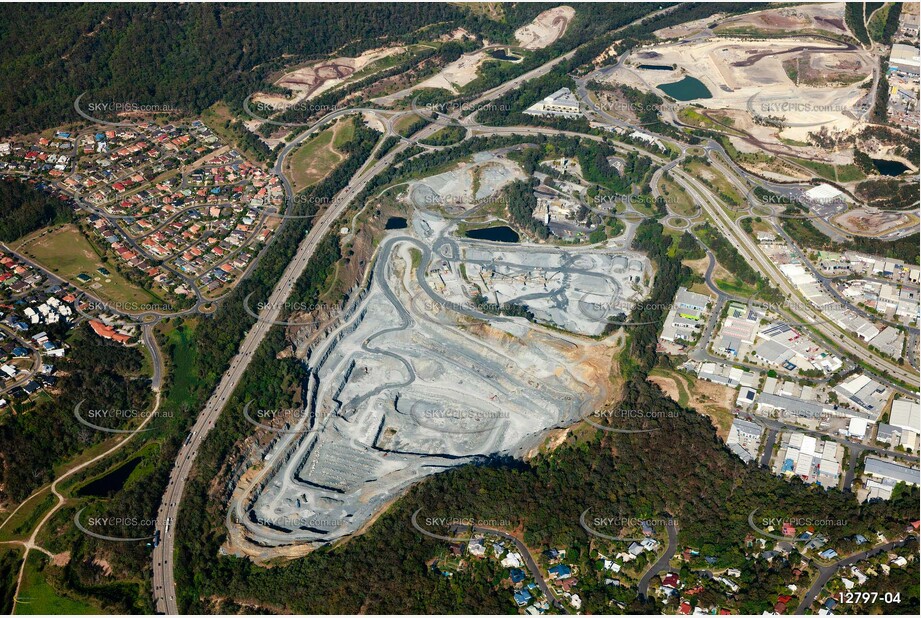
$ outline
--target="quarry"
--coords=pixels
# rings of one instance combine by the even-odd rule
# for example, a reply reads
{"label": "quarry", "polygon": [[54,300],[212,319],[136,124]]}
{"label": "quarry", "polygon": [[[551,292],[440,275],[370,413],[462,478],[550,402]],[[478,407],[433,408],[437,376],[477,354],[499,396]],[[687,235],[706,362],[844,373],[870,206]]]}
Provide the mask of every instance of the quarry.
{"label": "quarry", "polygon": [[[339,320],[313,346],[306,361],[310,375],[303,413],[289,415],[285,430],[277,432],[256,465],[241,476],[230,502],[226,551],[265,560],[294,554],[359,533],[392,501],[416,481],[451,468],[497,456],[525,457],[543,443],[551,429],[568,427],[611,397],[610,368],[619,337],[588,337],[602,333],[608,317],[622,313],[647,295],[654,275],[645,255],[596,247],[587,248],[476,241],[457,235],[457,221],[432,211],[416,211],[408,229],[390,231],[382,240],[362,291],[350,300]],[[487,304],[526,306],[533,318],[499,314]]]}
{"label": "quarry", "polygon": [[[722,110],[731,114],[736,126],[766,141],[776,141],[778,132],[783,138],[804,140],[810,132],[825,126],[830,132],[851,130],[866,111],[865,90],[859,86],[873,77],[874,66],[871,55],[851,44],[809,37],[779,38],[763,41],[717,37],[666,43],[634,49],[608,77],[611,84],[622,83],[646,91],[656,91],[679,101],[679,106],[699,106],[707,110]],[[781,119],[780,126],[775,122],[766,123],[760,119]]]}

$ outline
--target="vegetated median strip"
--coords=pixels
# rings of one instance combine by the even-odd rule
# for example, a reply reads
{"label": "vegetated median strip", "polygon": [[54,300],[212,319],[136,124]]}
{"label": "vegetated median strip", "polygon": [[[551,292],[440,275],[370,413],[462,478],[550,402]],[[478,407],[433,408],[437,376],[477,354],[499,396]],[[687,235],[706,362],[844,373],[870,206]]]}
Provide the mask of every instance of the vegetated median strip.
{"label": "vegetated median strip", "polygon": [[[746,254],[746,263],[749,258],[755,262],[759,268],[769,272],[768,281],[775,281],[783,285],[790,285],[794,296],[800,300],[800,304],[804,307],[808,306],[801,293],[789,284],[784,277],[758,248],[755,246],[751,255]],[[715,222],[718,230],[721,225],[733,230],[732,221],[727,222],[724,218],[727,216],[721,203],[710,195],[710,201],[705,199],[706,208],[715,210],[716,217]],[[850,353],[854,346],[861,351],[890,365],[896,367],[890,360],[886,359],[856,343],[851,342],[852,348],[843,347],[838,343],[833,343],[832,348],[841,354]],[[833,322],[828,322],[823,324],[836,332],[847,334],[842,328]],[[811,333],[817,331],[821,328],[819,323],[809,325],[808,329]],[[743,234],[740,246],[745,245],[744,240],[748,237]],[[763,260],[758,260],[759,255]],[[771,271],[772,267],[775,269],[772,273]],[[830,341],[827,337],[825,341]],[[691,180],[686,177],[685,180]]]}
{"label": "vegetated median strip", "polygon": [[[305,232],[312,230],[317,218],[298,218],[289,220],[284,228],[286,235],[284,244],[273,245],[274,251],[268,254],[248,285],[240,285],[235,292],[235,297],[222,305],[214,321],[207,324],[208,329],[214,331],[212,336],[226,338],[224,329],[229,329],[231,343],[222,348],[223,358],[209,359],[216,370],[209,373],[213,380],[200,389],[201,396],[209,398],[230,360],[256,320],[242,309],[242,299],[254,293],[260,303],[274,288],[281,275],[280,271],[286,269],[298,251]],[[306,203],[309,209],[317,210],[320,202],[330,201],[343,190],[362,167],[379,141],[379,133],[359,126],[354,134],[357,145],[353,144],[348,159],[319,184],[299,196],[317,198],[295,200],[296,207]],[[188,510],[189,501],[198,500],[195,471],[188,477],[193,487],[182,496],[181,514],[184,519],[192,519],[195,515]],[[252,367],[270,368],[271,363],[249,364],[229,397],[233,400],[250,378]],[[220,430],[208,436],[205,451],[220,444]],[[269,344],[264,338],[253,353],[253,358],[260,358]],[[266,337],[270,343],[282,332],[280,328],[274,327],[267,331]],[[217,415],[216,428],[220,428],[224,423],[231,422],[226,414]],[[312,273],[310,265],[316,261],[311,257],[302,272]],[[176,546],[180,554],[185,548],[180,537]],[[197,460],[196,466],[199,472],[207,461]],[[300,277],[295,284],[295,290],[303,289]],[[181,576],[182,560],[177,562],[177,573]],[[187,596],[191,587],[185,586],[180,589]],[[200,336],[208,337],[207,333]]]}

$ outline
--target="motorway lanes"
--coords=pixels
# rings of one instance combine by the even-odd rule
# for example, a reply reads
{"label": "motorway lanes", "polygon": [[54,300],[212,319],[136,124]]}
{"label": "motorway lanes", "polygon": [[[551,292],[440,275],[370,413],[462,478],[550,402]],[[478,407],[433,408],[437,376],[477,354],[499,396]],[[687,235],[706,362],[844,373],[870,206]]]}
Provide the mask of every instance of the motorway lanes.
{"label": "motorway lanes", "polygon": [[[677,168],[673,176],[686,189],[694,191],[703,197],[701,204],[722,234],[735,245],[749,263],[775,283],[788,298],[800,298],[790,281],[778,269],[776,265],[763,254],[748,235],[739,231],[709,191],[696,179]],[[914,386],[918,386],[918,375],[890,362],[874,355],[847,336],[842,335],[803,301],[797,311],[814,321],[812,328],[818,331],[839,347],[870,365],[879,367],[899,379]]]}
{"label": "motorway lanes", "polygon": [[[407,147],[405,143],[394,149],[374,165],[352,179],[348,186],[340,192],[306,236],[276,285],[259,318],[248,333],[216,389],[198,417],[187,440],[180,449],[162,502],[156,518],[161,528],[161,543],[153,552],[153,575],[155,607],[158,612],[178,614],[175,598],[175,586],[173,571],[175,528],[184,487],[192,468],[199,448],[249,364],[255,351],[280,315],[281,309],[318,245],[326,235],[334,221],[344,212],[355,195],[374,177],[391,164],[393,157]],[[420,132],[420,140],[439,128],[435,127],[429,132]],[[276,169],[282,168],[280,162]]]}

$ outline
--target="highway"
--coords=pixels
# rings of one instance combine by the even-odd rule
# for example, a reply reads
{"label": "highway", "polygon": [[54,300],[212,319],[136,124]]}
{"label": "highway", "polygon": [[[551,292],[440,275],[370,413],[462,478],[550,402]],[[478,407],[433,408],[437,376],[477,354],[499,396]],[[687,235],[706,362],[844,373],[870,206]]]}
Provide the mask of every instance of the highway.
{"label": "highway", "polygon": [[792,284],[779,270],[777,266],[756,246],[755,241],[736,225],[726,213],[722,205],[702,183],[679,168],[675,168],[673,175],[685,189],[702,196],[700,204],[719,230],[737,249],[750,264],[777,285],[786,298],[799,300],[797,311],[811,322],[810,327],[820,333],[835,346],[860,359],[871,366],[875,366],[904,382],[914,386],[918,386],[918,378],[917,374],[875,355],[829,323],[827,319],[811,307],[806,300],[802,298]]}
{"label": "highway", "polygon": [[[262,310],[221,379],[216,389],[203,408],[192,428],[189,438],[179,450],[157,518],[158,523],[164,526],[160,545],[153,551],[153,566],[154,598],[157,611],[170,614],[178,613],[175,597],[175,583],[173,575],[173,561],[175,545],[175,528],[184,489],[200,447],[248,366],[254,353],[280,316],[285,302],[316,249],[338,218],[346,209],[352,200],[371,179],[390,165],[394,156],[406,148],[405,144],[396,147],[374,165],[355,176],[335,198],[330,206],[317,220],[300,245],[294,257],[283,273]],[[282,169],[284,159],[280,156],[275,170]],[[293,150],[293,146],[283,151],[284,157]],[[286,190],[291,185],[284,179]]]}
{"label": "highway", "polygon": [[[183,492],[200,447],[249,364],[254,353],[281,314],[281,309],[316,248],[329,231],[333,223],[344,213],[354,197],[377,175],[391,165],[395,156],[417,141],[427,138],[443,127],[433,122],[415,134],[411,140],[404,140],[373,165],[363,167],[336,197],[315,223],[301,243],[294,257],[286,268],[256,321],[251,328],[211,397],[207,401],[192,427],[188,438],[178,452],[161,505],[157,513],[157,522],[161,527],[161,543],[153,550],[153,593],[156,611],[160,613],[178,614],[174,574],[175,534]],[[367,111],[377,112],[381,110],[358,108],[333,111],[317,121],[281,150],[273,170],[280,178],[286,193],[288,205],[292,203],[293,191],[289,180],[284,174],[284,162],[297,145],[323,124],[339,116]],[[479,97],[476,101],[483,101],[500,95],[525,80],[548,71],[565,57],[560,57]],[[558,134],[566,132],[536,128],[521,128],[516,132],[527,134],[547,133]],[[515,133],[515,129],[490,128],[483,132],[494,134]]]}

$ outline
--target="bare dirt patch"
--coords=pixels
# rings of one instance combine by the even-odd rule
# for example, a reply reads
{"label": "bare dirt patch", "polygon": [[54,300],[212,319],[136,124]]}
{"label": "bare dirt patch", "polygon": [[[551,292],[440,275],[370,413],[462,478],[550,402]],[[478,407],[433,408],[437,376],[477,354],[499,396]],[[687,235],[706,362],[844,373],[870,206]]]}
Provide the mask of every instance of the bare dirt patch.
{"label": "bare dirt patch", "polygon": [[409,87],[389,95],[375,99],[374,102],[383,105],[391,105],[409,96],[417,90],[428,88],[443,89],[455,94],[459,94],[459,89],[476,79],[479,68],[490,56],[483,50],[462,55],[456,60],[444,66],[442,70],[431,77]]}
{"label": "bare dirt patch", "polygon": [[515,36],[521,47],[528,49],[542,49],[552,44],[564,34],[570,22],[575,15],[575,9],[568,6],[560,6],[543,12],[537,16],[533,22],[516,30]]}
{"label": "bare dirt patch", "polygon": [[698,34],[708,27],[710,24],[723,22],[724,14],[718,13],[708,17],[660,29],[654,32],[655,36],[661,39],[683,38]]}
{"label": "bare dirt patch", "polygon": [[383,58],[405,51],[405,47],[392,47],[383,49],[369,50],[356,57],[343,57],[317,62],[285,73],[274,84],[280,87],[287,88],[294,92],[294,97],[290,99],[280,95],[260,93],[252,98],[256,102],[279,107],[289,106],[297,102],[310,99],[342,83],[354,73]]}
{"label": "bare dirt patch", "polygon": [[903,213],[887,211],[881,211],[871,208],[859,208],[840,214],[831,221],[842,229],[852,234],[877,236],[905,226],[917,222],[917,218],[908,213]]}
{"label": "bare dirt patch", "polygon": [[732,17],[721,21],[720,25],[714,30],[718,33],[731,33],[736,32],[752,34],[763,33],[773,34],[793,31],[821,33],[840,36],[848,34],[844,19],[844,3],[828,3],[826,4],[811,4],[773,9]]}
{"label": "bare dirt patch", "polygon": [[[719,435],[725,442],[732,422],[732,411],[736,396],[735,389],[728,387],[700,380],[692,380],[690,389],[680,376],[669,377],[657,375],[647,379],[660,387],[669,398],[676,402],[680,402],[680,395],[683,388],[688,393],[689,399],[687,406],[699,413],[708,417]],[[679,387],[678,380],[682,380]]]}
{"label": "bare dirt patch", "polygon": [[[710,98],[702,98],[676,106],[697,104],[711,111],[731,110],[755,117],[782,119],[784,138],[806,142],[809,132],[821,127],[836,131],[849,131],[859,123],[853,112],[867,93],[858,86],[871,76],[874,58],[867,52],[829,41],[817,41],[806,36],[799,38],[780,38],[767,41],[715,38],[684,43],[667,43],[631,53],[607,78],[611,84],[624,84],[644,90],[654,90],[688,77],[698,79],[710,93]],[[764,124],[764,135],[758,134],[756,138],[782,145],[778,128]],[[672,71],[643,69],[651,62],[657,65],[674,66]]]}
{"label": "bare dirt patch", "polygon": [[675,379],[662,376],[651,376],[647,379],[656,385],[671,399],[677,403],[679,400],[680,392],[675,380]]}

